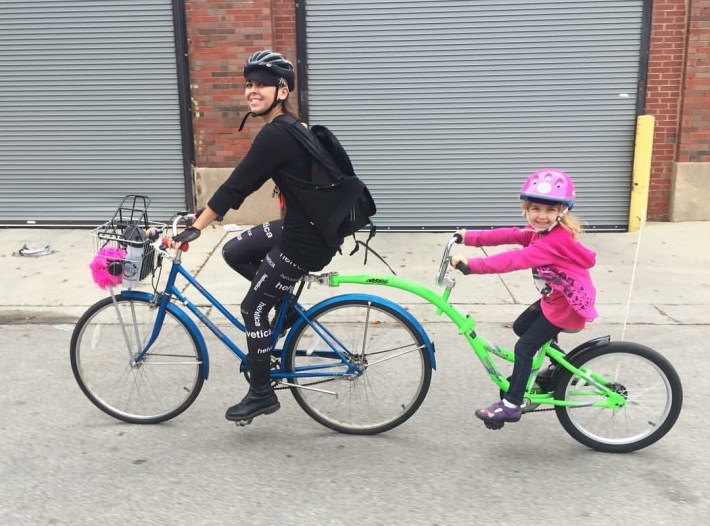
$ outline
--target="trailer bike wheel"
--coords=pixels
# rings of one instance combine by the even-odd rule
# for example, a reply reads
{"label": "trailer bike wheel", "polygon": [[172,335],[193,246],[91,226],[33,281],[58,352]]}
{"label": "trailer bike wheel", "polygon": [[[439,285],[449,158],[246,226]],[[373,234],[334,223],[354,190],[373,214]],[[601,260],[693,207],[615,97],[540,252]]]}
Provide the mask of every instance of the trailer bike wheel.
{"label": "trailer bike wheel", "polygon": [[598,451],[623,453],[642,449],[661,439],[674,425],[681,411],[683,395],[681,382],[674,368],[660,353],[641,345],[627,342],[613,342],[608,345],[584,352],[570,361],[575,367],[600,375],[608,381],[604,386],[623,396],[625,403],[619,408],[589,407],[590,403],[606,400],[606,396],[593,384],[564,370],[556,380],[555,399],[579,402],[586,405],[581,407],[557,406],[556,413],[562,426],[575,440]]}

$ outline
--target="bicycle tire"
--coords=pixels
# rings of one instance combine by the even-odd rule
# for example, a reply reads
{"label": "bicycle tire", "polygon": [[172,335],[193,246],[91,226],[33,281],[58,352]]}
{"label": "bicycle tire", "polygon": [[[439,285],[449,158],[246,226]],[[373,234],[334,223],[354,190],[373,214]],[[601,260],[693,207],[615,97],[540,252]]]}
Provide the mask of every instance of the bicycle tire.
{"label": "bicycle tire", "polygon": [[148,300],[141,298],[127,298],[120,294],[113,300],[110,296],[91,306],[78,321],[73,332],[70,347],[70,355],[73,374],[82,391],[94,405],[107,414],[122,421],[139,424],[153,424],[170,420],[185,411],[196,399],[204,383],[203,366],[196,338],[186,323],[170,311],[166,310],[160,333],[141,361],[132,366],[131,359],[146,344],[155,324],[159,310]]}
{"label": "bicycle tire", "polygon": [[[327,376],[290,379],[292,393],[300,407],[317,422],[336,431],[349,434],[370,435],[388,431],[402,424],[416,412],[425,398],[431,382],[432,365],[424,340],[413,324],[401,313],[386,304],[370,300],[350,299],[328,304],[308,315],[311,324],[317,327],[325,337],[319,335],[310,324],[299,325],[285,352],[285,371],[291,374],[311,367],[310,373]],[[345,348],[346,362],[336,356],[331,347],[337,339]],[[361,371],[348,377],[334,375],[358,363]],[[331,394],[310,390],[308,386],[329,391]],[[363,341],[367,341],[367,348],[363,349]]]}
{"label": "bicycle tire", "polygon": [[[608,386],[625,395],[627,403],[619,409],[556,406],[556,414],[562,426],[572,438],[593,449],[604,452],[624,453],[642,449],[656,442],[669,432],[675,423],[681,411],[683,396],[682,386],[678,374],[668,360],[656,351],[642,345],[628,342],[613,342],[605,346],[591,349],[570,360],[575,367],[590,370],[611,380]],[[556,399],[594,401],[593,395],[594,387],[564,369],[557,378],[554,393]],[[604,399],[604,395],[600,394],[598,400]]]}

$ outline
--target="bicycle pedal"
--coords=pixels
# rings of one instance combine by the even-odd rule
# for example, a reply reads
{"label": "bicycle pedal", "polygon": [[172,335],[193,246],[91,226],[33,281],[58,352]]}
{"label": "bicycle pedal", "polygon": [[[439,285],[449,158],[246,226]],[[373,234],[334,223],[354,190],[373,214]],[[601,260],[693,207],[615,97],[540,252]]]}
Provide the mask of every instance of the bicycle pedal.
{"label": "bicycle pedal", "polygon": [[248,419],[235,421],[236,426],[239,427],[244,427],[252,423],[253,419],[254,418],[250,418]]}
{"label": "bicycle pedal", "polygon": [[486,428],[493,430],[498,430],[502,428],[504,426],[505,422],[501,421],[484,421]]}

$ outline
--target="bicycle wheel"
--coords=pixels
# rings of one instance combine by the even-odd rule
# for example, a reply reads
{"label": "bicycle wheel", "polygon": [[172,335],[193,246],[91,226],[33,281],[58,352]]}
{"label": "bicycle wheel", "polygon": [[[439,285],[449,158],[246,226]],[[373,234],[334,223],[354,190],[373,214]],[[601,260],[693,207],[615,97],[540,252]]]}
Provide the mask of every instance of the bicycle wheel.
{"label": "bicycle wheel", "polygon": [[[606,346],[590,350],[571,360],[575,367],[594,372],[609,380],[606,386],[626,397],[626,404],[621,409],[613,409],[590,407],[556,407],[556,413],[562,426],[574,439],[591,448],[604,452],[630,452],[649,446],[664,436],[674,425],[681,411],[683,394],[680,379],[671,364],[659,353],[639,344],[624,342],[613,342]],[[587,382],[565,370],[561,372],[555,387],[555,398],[588,403],[604,400],[605,396]]]}
{"label": "bicycle wheel", "polygon": [[306,413],[321,424],[339,432],[353,434],[375,434],[389,430],[403,423],[414,414],[424,400],[430,384],[432,367],[430,358],[423,339],[411,322],[393,308],[375,301],[347,299],[323,307],[309,317],[312,325],[300,325],[286,352],[286,372],[305,375],[289,380],[294,397]]}
{"label": "bicycle wheel", "polygon": [[159,334],[148,351],[138,363],[133,364],[133,359],[147,343],[153,331],[160,310],[147,300],[116,295],[115,302],[109,297],[90,307],[77,323],[72,336],[70,350],[72,369],[75,377],[84,394],[101,410],[113,417],[131,423],[151,424],[166,421],[185,411],[196,399],[204,383],[203,367],[196,339],[184,322],[166,309]]}

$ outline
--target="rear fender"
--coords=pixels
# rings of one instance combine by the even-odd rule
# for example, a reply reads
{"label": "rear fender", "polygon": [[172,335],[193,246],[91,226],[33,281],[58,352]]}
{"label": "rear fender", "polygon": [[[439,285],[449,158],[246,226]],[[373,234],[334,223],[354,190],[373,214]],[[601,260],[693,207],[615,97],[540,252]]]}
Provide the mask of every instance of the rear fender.
{"label": "rear fender", "polygon": [[[606,335],[589,340],[579,345],[565,355],[565,359],[569,362],[573,363],[576,358],[589,350],[604,347],[610,344],[611,340],[610,336]],[[554,385],[558,377],[565,369],[561,367],[556,367],[552,376],[552,385]]]}
{"label": "rear fender", "polygon": [[[327,306],[333,304],[348,300],[362,300],[385,305],[395,311],[407,320],[413,327],[424,343],[433,369],[436,369],[435,350],[434,345],[430,340],[426,332],[418,321],[406,310],[396,303],[381,297],[367,294],[361,294],[357,293],[334,296],[318,303],[305,312],[309,317],[318,310]],[[306,322],[300,317],[289,332],[283,346],[284,349],[288,348],[291,340],[297,329]]]}

